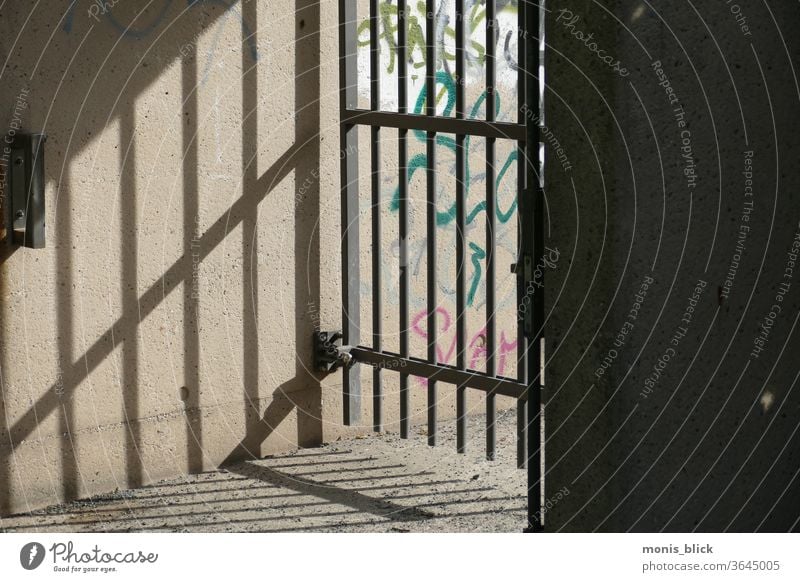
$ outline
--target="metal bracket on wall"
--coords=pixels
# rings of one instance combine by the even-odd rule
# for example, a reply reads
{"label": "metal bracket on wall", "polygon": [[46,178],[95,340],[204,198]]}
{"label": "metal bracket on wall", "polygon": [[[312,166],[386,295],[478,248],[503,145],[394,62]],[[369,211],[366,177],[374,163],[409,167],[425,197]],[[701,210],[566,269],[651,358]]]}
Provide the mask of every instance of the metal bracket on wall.
{"label": "metal bracket on wall", "polygon": [[340,331],[333,332],[316,330],[313,335],[313,364],[316,371],[324,373],[331,373],[335,371],[340,367],[346,367],[352,363],[352,357],[349,352],[349,347],[340,345],[343,335]]}
{"label": "metal bracket on wall", "polygon": [[6,169],[7,176],[5,205],[7,243],[12,246],[23,246],[36,249],[45,247],[45,189],[44,166],[44,143],[47,137],[42,133],[33,133],[25,134],[17,133],[6,151],[8,165]]}

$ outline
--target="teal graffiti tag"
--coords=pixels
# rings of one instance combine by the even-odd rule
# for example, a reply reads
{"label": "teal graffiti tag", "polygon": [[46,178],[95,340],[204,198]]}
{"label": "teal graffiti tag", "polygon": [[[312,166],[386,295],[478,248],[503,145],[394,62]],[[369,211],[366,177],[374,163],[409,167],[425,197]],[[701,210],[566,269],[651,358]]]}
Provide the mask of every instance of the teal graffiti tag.
{"label": "teal graffiti tag", "polygon": [[[469,247],[472,252],[471,263],[473,267],[467,299],[467,304],[472,307],[482,274],[481,261],[485,259],[485,250],[477,244],[470,242]],[[455,105],[455,79],[445,71],[438,71],[436,75],[437,88],[441,84],[445,90],[439,100],[447,98],[443,112],[444,117],[451,115]],[[472,136],[466,136],[464,141],[465,155],[465,196],[468,202],[472,184],[475,182],[469,163]],[[511,167],[517,162],[518,153],[515,148],[506,158],[495,179],[495,196],[499,190]],[[427,169],[427,154],[421,153],[413,156],[408,164],[407,177],[410,184],[417,171]],[[436,225],[442,227],[454,222],[456,213],[456,203],[454,202],[445,210],[436,210]],[[496,217],[501,224],[507,223],[513,216],[518,203],[516,194],[508,208],[504,210],[499,203],[495,203]],[[486,200],[481,198],[469,211],[466,218],[466,225],[473,223],[480,214],[486,210]],[[454,153],[456,149],[455,140],[450,136],[437,135],[436,143]],[[486,99],[485,90],[476,101],[467,117],[475,120]],[[426,105],[426,92],[423,88],[418,96],[414,109],[414,114],[421,114]],[[399,211],[399,186],[394,190],[390,203],[390,210],[394,212]],[[426,139],[425,131],[414,130],[413,134],[416,139],[424,143]],[[500,97],[496,96],[496,113],[500,111]]]}
{"label": "teal graffiti tag", "polygon": [[[436,83],[443,85],[446,90],[447,100],[443,114],[448,117],[452,112],[455,102],[455,80],[444,71],[438,71],[436,75]],[[427,167],[427,155],[421,153],[412,157],[408,164],[407,173],[407,178],[410,184],[417,171]],[[469,154],[471,146],[471,136],[465,136],[465,196],[469,199],[470,188],[473,183],[469,160]],[[508,156],[496,177],[495,184],[497,191],[506,175],[509,167],[517,161],[517,151],[513,150]],[[456,208],[455,201],[446,211],[437,210],[437,226],[449,225],[455,218]],[[512,217],[517,205],[516,195],[506,211],[496,204],[496,214],[499,221],[504,224]],[[437,135],[437,145],[443,146],[455,154],[456,144],[454,139],[448,136]],[[467,215],[467,224],[471,224],[481,211],[485,211],[486,204],[485,200],[481,200]],[[426,91],[422,89],[416,101],[414,109],[414,114],[421,114],[425,106],[426,98]],[[467,118],[475,119],[486,98],[485,90],[473,106]],[[395,211],[399,210],[399,185],[394,191],[390,204],[390,210]],[[414,137],[424,144],[426,137],[424,131],[414,130]],[[496,99],[496,113],[500,112],[500,99],[499,94]]]}

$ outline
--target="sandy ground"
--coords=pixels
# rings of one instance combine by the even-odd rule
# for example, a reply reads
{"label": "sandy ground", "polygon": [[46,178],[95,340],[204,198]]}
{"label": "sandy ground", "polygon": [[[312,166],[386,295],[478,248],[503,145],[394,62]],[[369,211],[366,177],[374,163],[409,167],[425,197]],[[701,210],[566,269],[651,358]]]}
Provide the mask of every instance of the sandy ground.
{"label": "sandy ground", "polygon": [[289,532],[294,531],[367,532],[517,532],[523,529],[525,514],[525,472],[516,468],[515,412],[511,410],[498,415],[498,453],[496,462],[485,461],[483,416],[470,419],[468,452],[462,456],[455,452],[455,423],[442,423],[440,445],[432,449],[425,444],[425,427],[417,427],[413,439],[403,440],[393,433],[331,443],[317,449],[308,449],[231,466],[225,470],[184,477],[133,490],[124,491],[0,520],[0,530],[8,532],[34,531],[49,532],[139,532]]}

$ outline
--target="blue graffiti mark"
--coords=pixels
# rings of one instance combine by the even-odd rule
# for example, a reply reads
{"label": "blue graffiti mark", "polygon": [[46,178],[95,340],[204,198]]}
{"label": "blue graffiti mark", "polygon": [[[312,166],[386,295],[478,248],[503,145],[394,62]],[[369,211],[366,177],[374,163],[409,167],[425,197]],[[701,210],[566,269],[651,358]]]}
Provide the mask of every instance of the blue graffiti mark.
{"label": "blue graffiti mark", "polygon": [[[123,26],[114,18],[111,8],[105,9],[103,14],[112,26],[113,26],[125,36],[137,39],[143,38],[151,33],[163,20],[173,0],[167,0],[161,10],[150,25],[142,29],[138,30]],[[63,28],[64,32],[71,33],[73,24],[75,11],[79,0],[73,0],[68,9]],[[193,0],[189,0],[190,5]]]}
{"label": "blue graffiti mark", "polygon": [[112,10],[106,10],[105,15],[110,24],[119,32],[124,35],[138,40],[142,39],[149,35],[160,25],[172,3],[173,0],[167,0],[160,11],[151,24],[141,29],[133,29],[129,26],[125,26],[118,22],[114,16]]}
{"label": "blue graffiti mark", "polygon": [[[190,7],[203,3],[222,6],[226,14],[224,18],[223,23],[227,20],[228,13],[233,12],[239,19],[245,39],[249,46],[252,59],[257,62],[259,58],[258,49],[254,39],[254,35],[245,20],[242,13],[234,6],[235,1],[229,4],[223,0],[187,0]],[[214,44],[215,49],[219,38],[216,38]]]}
{"label": "blue graffiti mark", "polygon": [[65,17],[64,23],[62,28],[65,32],[70,33],[72,29],[73,20],[76,6],[79,0],[72,0],[67,10]]}
{"label": "blue graffiti mark", "polygon": [[[133,29],[118,22],[111,9],[105,10],[104,15],[111,26],[117,30],[120,34],[126,37],[140,40],[150,35],[163,21],[174,0],[166,0],[160,11],[149,25],[139,29]],[[239,18],[244,36],[249,48],[250,55],[254,61],[259,61],[258,48],[255,42],[253,33],[245,21],[243,15],[234,5],[223,0],[187,0],[187,7],[193,8],[202,4],[206,4],[222,6],[225,12],[223,23],[227,20],[228,13],[232,12]],[[73,0],[68,8],[62,29],[67,33],[71,33],[73,26],[75,12],[79,0]],[[214,52],[218,41],[218,37],[214,42]]]}

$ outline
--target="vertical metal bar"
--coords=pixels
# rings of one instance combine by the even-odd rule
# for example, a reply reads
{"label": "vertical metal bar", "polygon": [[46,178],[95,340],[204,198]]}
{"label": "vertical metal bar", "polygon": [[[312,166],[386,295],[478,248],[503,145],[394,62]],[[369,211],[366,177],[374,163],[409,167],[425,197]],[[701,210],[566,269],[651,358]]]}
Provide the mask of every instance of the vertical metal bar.
{"label": "vertical metal bar", "polygon": [[[427,148],[427,233],[427,335],[427,356],[429,362],[437,363],[436,347],[437,343],[437,298],[436,221],[436,133],[428,131],[426,140]],[[426,0],[426,115],[432,116],[436,113],[435,90],[435,81],[436,59],[435,4],[434,0]],[[437,417],[436,412],[436,381],[429,377],[427,389],[428,417],[428,445],[432,446],[436,444]]]}
{"label": "vertical metal bar", "polygon": [[[382,235],[381,212],[381,173],[380,128],[374,125],[371,129],[371,173],[372,215],[372,276],[373,304],[372,309],[373,349],[380,351],[382,347],[382,306],[381,247]],[[380,107],[380,98],[379,7],[378,0],[370,0],[370,71],[371,79],[370,96],[370,110],[377,111]],[[382,411],[383,388],[380,366],[373,369],[373,431],[381,432],[383,423]]]}
{"label": "vertical metal bar", "polygon": [[[43,133],[32,133],[24,136],[23,140],[26,145],[25,160],[28,180],[24,181],[25,185],[24,224],[25,231],[22,243],[25,247],[39,249],[45,247],[45,209],[44,158],[44,144],[47,138]],[[13,238],[13,232],[9,230],[7,236]],[[10,188],[6,187],[7,194]],[[18,209],[14,208],[15,214]]]}
{"label": "vertical metal bar", "polygon": [[[496,280],[495,257],[496,221],[495,154],[495,138],[486,138],[486,289],[486,373],[491,377],[496,375],[496,309],[495,292]],[[495,120],[496,95],[495,90],[496,8],[495,0],[486,0],[486,119],[491,122]],[[486,455],[488,460],[494,460],[496,443],[496,408],[495,395],[487,392],[486,403]]]}
{"label": "vertical metal bar", "polygon": [[[541,433],[542,423],[541,407],[542,389],[541,360],[541,339],[543,334],[544,308],[542,288],[538,287],[532,298],[532,329],[526,329],[527,342],[526,351],[527,363],[529,372],[527,385],[528,401],[528,452],[527,475],[528,497],[527,517],[528,525],[526,531],[541,531],[543,524],[543,514],[540,510],[544,491],[541,466],[543,441]],[[540,134],[538,123],[528,117],[526,125],[528,152],[527,198],[532,200],[532,232],[526,233],[526,243],[532,252],[531,261],[533,265],[538,264],[543,254],[544,239],[543,228],[543,185],[542,174],[543,168],[539,160],[540,150],[539,146]],[[540,116],[542,104],[539,88],[540,61],[539,42],[540,32],[540,1],[530,2],[526,14],[526,61],[528,68],[526,79],[526,105]]]}
{"label": "vertical metal bar", "polygon": [[518,399],[516,413],[517,423],[517,468],[524,469],[527,465],[527,415],[526,402]]}
{"label": "vertical metal bar", "polygon": [[[408,203],[407,130],[399,129],[398,134],[399,200],[399,296],[400,355],[405,357],[409,357],[409,302],[410,264],[408,254]],[[398,32],[397,45],[398,75],[398,113],[406,114],[408,109],[407,86],[407,11],[406,0],[397,0],[397,28]],[[408,383],[409,379],[408,374],[400,372],[400,436],[406,440],[409,436],[409,421],[410,409]]]}
{"label": "vertical metal bar", "polygon": [[[456,298],[456,319],[457,367],[462,370],[466,370],[466,267],[465,263],[466,257],[465,209],[466,203],[465,166],[465,135],[456,135]],[[465,114],[465,81],[464,20],[464,0],[456,0],[455,11],[456,22],[455,27],[456,112],[456,118],[463,119]],[[461,385],[457,387],[456,397],[457,419],[457,453],[466,452],[466,424],[467,392],[466,386]]]}
{"label": "vertical metal bar", "polygon": [[[533,304],[534,328],[534,335],[529,345],[529,351],[532,381],[528,381],[528,449],[529,453],[527,465],[528,499],[528,525],[531,531],[541,531],[544,523],[544,514],[541,510],[544,491],[544,484],[542,478],[542,467],[544,439],[542,433],[543,426],[542,393],[542,381],[543,371],[541,352],[543,345],[543,337],[544,305],[541,287],[534,296]],[[543,248],[543,232],[541,216],[544,210],[542,189],[537,178],[535,185],[533,210],[535,219],[533,249],[534,264],[538,264]]]}
{"label": "vertical metal bar", "polygon": [[[360,289],[359,245],[358,152],[358,130],[355,125],[342,124],[340,128],[341,173],[342,301],[343,343],[347,345],[356,345],[360,343],[359,293]],[[339,28],[340,64],[339,71],[340,93],[340,112],[357,106],[357,38],[356,3],[349,0],[339,0]],[[360,421],[360,368],[357,364],[351,367],[345,367],[343,374],[343,424],[350,425]]]}
{"label": "vertical metal bar", "polygon": [[10,140],[8,136],[5,143],[7,164],[4,208],[6,219],[6,241],[9,246],[20,245],[31,248],[45,248],[44,157],[44,148],[45,136],[41,133],[24,134],[19,133]]}
{"label": "vertical metal bar", "polygon": [[[19,174],[21,174],[22,167],[16,164],[12,162],[4,171],[6,172],[5,198],[3,201],[4,225],[6,232],[6,246],[10,248],[14,246],[14,227],[15,217],[14,206],[16,206],[14,193],[16,187],[15,182],[20,179]],[[14,160],[17,158],[10,158]]]}
{"label": "vertical metal bar", "polygon": [[[525,354],[525,340],[522,311],[528,308],[525,297],[528,292],[523,275],[523,237],[527,229],[523,228],[524,213],[521,205],[526,189],[526,150],[524,140],[517,143],[517,211],[518,215],[517,226],[517,243],[518,247],[517,264],[517,380],[527,384],[527,370]],[[518,26],[517,73],[517,99],[518,123],[524,125],[530,115],[526,103],[526,77],[527,73],[525,43],[525,20],[526,2],[518,2]],[[527,456],[527,414],[525,401],[517,400],[517,468],[525,468]]]}

